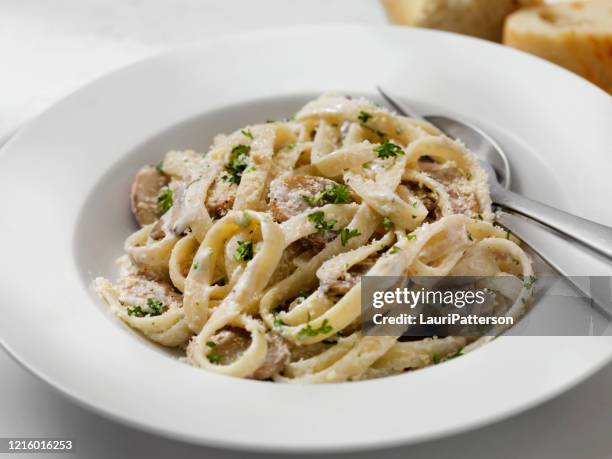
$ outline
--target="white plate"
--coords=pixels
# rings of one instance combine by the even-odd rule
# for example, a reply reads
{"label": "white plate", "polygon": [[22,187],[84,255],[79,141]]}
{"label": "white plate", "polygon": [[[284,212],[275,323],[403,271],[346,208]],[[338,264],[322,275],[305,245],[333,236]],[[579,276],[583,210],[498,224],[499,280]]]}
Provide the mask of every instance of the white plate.
{"label": "white plate", "polygon": [[26,367],[62,392],[101,413],[144,429],[196,442],[236,448],[306,451],[372,448],[431,439],[492,422],[542,402],[590,375],[612,357],[611,338],[563,338],[505,337],[465,357],[421,371],[378,380],[318,386],[282,385],[220,376],[182,364],[119,323],[91,290],[90,282],[95,275],[116,276],[113,260],[122,252],[122,241],[133,229],[127,198],[130,177],[141,164],[156,161],[168,148],[207,148],[214,133],[232,130],[251,122],[290,115],[308,98],[326,90],[372,94],[377,82],[407,97],[422,110],[462,115],[489,130],[511,152],[517,188],[532,196],[610,225],[612,217],[602,198],[612,196],[609,126],[611,102],[604,92],[558,67],[506,48],[476,40],[438,32],[382,27],[332,26],[275,30],[229,37],[178,50],[136,64],[101,79],[60,102],[19,132],[3,149],[0,157],[2,318],[0,328],[1,343]]}

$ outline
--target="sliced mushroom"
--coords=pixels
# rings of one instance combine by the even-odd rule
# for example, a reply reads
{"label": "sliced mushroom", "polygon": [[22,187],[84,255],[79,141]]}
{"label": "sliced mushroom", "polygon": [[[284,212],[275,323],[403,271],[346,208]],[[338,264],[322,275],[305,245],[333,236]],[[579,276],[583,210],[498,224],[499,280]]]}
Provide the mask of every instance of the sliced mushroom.
{"label": "sliced mushroom", "polygon": [[222,176],[218,176],[214,181],[207,195],[205,204],[210,216],[217,219],[224,216],[232,209],[235,199],[238,186],[223,179]]}
{"label": "sliced mushroom", "polygon": [[132,211],[138,223],[142,226],[152,223],[159,219],[162,213],[158,206],[157,198],[161,189],[169,183],[169,178],[154,167],[148,165],[139,170],[133,181],[131,191],[131,205]]}
{"label": "sliced mushroom", "polygon": [[267,332],[266,337],[268,348],[264,362],[255,372],[252,377],[261,380],[269,379],[281,372],[289,361],[290,355],[289,349],[284,339],[274,332]]}
{"label": "sliced mushroom", "polygon": [[121,303],[132,306],[139,306],[145,311],[149,309],[148,300],[155,300],[161,302],[165,307],[174,309],[182,307],[182,296],[174,290],[174,289],[169,283],[157,281],[139,274],[131,274],[121,279],[115,286],[118,292],[118,298]]}
{"label": "sliced mushroom", "polygon": [[316,199],[317,195],[337,183],[326,178],[322,177],[307,175],[298,175],[278,179],[273,181],[270,186],[270,209],[276,221],[281,222],[285,221],[294,216],[299,214],[312,207],[307,201]]}
{"label": "sliced mushroom", "polygon": [[[402,185],[398,188],[398,195],[408,202],[412,202],[404,197],[407,196],[413,196],[419,199],[424,205],[428,211],[428,215],[425,222],[431,222],[436,221],[442,217],[441,210],[438,205],[436,193],[421,184],[414,182],[409,182]],[[401,191],[405,190],[405,192]]]}
{"label": "sliced mushroom", "polygon": [[324,293],[329,296],[343,296],[355,285],[359,282],[361,277],[367,273],[377,261],[377,256],[373,255],[352,266],[341,278],[323,283],[322,286]]}
{"label": "sliced mushroom", "polygon": [[[217,356],[221,364],[229,364],[241,355],[250,346],[250,338],[247,332],[241,329],[235,328],[230,328],[221,331],[211,338],[209,345],[212,347],[210,354]],[[269,379],[281,372],[286,364],[289,360],[290,354],[289,349],[284,339],[274,332],[267,332],[266,337],[268,348],[264,362],[254,373],[251,377],[254,379]]]}
{"label": "sliced mushroom", "polygon": [[[275,220],[279,222],[285,221],[313,207],[308,201],[313,202],[319,195],[322,192],[338,183],[323,177],[307,175],[297,175],[278,179],[272,182],[270,188],[270,209]],[[304,239],[302,243],[303,249],[310,248],[318,251],[325,247],[325,245],[337,237],[339,231],[331,230],[326,230],[315,233]],[[323,206],[325,202],[315,203],[315,206]]]}
{"label": "sliced mushroom", "polygon": [[450,166],[442,164],[423,162],[419,162],[420,168],[446,187],[454,213],[467,215],[472,218],[476,218],[480,211],[480,207],[476,195],[469,185],[462,172],[454,165]]}

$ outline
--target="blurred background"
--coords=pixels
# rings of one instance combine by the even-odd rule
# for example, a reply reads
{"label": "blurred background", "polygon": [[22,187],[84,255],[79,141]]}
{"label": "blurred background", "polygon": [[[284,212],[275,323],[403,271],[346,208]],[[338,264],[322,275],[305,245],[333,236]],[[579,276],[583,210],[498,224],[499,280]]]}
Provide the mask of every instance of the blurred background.
{"label": "blurred background", "polygon": [[[550,1],[558,6],[523,9],[542,2],[537,0],[125,0],[0,0],[0,144],[22,125],[54,102],[90,81],[127,64],[165,50],[222,35],[270,27],[288,27],[306,24],[344,23],[382,25],[392,23],[408,26],[432,27],[501,42],[550,59],[593,81],[606,90],[612,91],[612,0],[592,0],[595,8]],[[512,419],[469,433],[433,442],[376,453],[376,457],[537,458],[612,458],[612,366],[608,366],[588,381],[550,402]],[[0,351],[0,436],[63,436],[77,440],[77,457],[97,458],[120,457],[245,457],[241,454],[186,445],[156,437],[119,425],[79,408],[37,380]],[[346,457],[367,457],[371,454],[352,454]]]}

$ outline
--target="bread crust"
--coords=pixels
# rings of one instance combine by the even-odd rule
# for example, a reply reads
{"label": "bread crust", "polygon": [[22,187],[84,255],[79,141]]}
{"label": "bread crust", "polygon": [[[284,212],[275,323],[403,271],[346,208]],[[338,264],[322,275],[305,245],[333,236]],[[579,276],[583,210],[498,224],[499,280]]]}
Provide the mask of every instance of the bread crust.
{"label": "bread crust", "polygon": [[383,0],[384,7],[391,22],[396,24],[437,29],[469,35],[498,42],[501,41],[504,20],[506,16],[521,7],[541,4],[541,0]]}
{"label": "bread crust", "polygon": [[503,42],[508,45],[551,61],[580,75],[612,94],[612,0],[592,0],[587,2],[562,3],[531,8],[516,12],[507,18],[504,31]]}

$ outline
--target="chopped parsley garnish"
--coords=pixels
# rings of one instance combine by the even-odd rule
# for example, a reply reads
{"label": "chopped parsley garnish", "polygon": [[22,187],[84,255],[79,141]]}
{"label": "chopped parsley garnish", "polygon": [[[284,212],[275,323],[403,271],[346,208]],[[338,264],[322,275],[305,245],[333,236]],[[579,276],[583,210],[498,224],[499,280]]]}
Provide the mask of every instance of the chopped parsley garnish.
{"label": "chopped parsley garnish", "polygon": [[279,318],[275,318],[273,322],[273,325],[276,327],[286,326],[287,325],[283,320]]}
{"label": "chopped parsley garnish", "polygon": [[235,257],[237,260],[246,261],[253,259],[253,241],[238,241],[238,247],[236,251]]}
{"label": "chopped parsley garnish", "polygon": [[389,254],[394,254],[399,252],[400,250],[401,249],[397,246],[393,246],[389,252]]}
{"label": "chopped parsley garnish", "polygon": [[299,335],[316,336],[320,334],[326,334],[332,331],[333,329],[328,323],[328,319],[325,319],[319,328],[314,328],[309,324],[305,327],[304,327],[299,331]]}
{"label": "chopped parsley garnish", "polygon": [[133,308],[129,308],[128,306],[127,310],[128,316],[144,317],[146,314],[141,308],[140,306],[136,306]]}
{"label": "chopped parsley garnish", "polygon": [[530,276],[529,276],[527,280],[524,284],[524,287],[527,289],[531,289],[535,283],[536,281],[536,277],[532,275]]}
{"label": "chopped parsley garnish", "polygon": [[148,316],[152,317],[161,315],[166,309],[166,306],[160,301],[156,299],[152,298],[147,298],[147,304],[148,310],[143,310],[140,306],[136,306],[132,308],[127,309],[128,316],[144,317]]}
{"label": "chopped parsley garnish", "polygon": [[218,354],[212,353],[207,356],[209,362],[214,363],[220,363],[222,359],[222,356]]}
{"label": "chopped parsley garnish", "polygon": [[222,179],[230,183],[239,184],[243,173],[247,167],[247,163],[245,158],[249,153],[252,147],[242,144],[240,144],[233,147],[230,155],[230,159],[225,168],[226,174],[222,175]]}
{"label": "chopped parsley garnish", "polygon": [[386,231],[390,231],[393,227],[393,224],[390,218],[388,217],[384,217],[383,222],[383,226]]}
{"label": "chopped parsley garnish", "polygon": [[325,221],[325,215],[323,211],[319,211],[309,214],[307,218],[311,222],[312,222],[315,228],[320,231],[325,230],[332,230],[334,226],[337,222],[337,220],[333,219],[329,221]]}
{"label": "chopped parsley garnish", "polygon": [[294,144],[290,144],[285,147],[289,150],[293,150],[294,149],[296,145]]}
{"label": "chopped parsley garnish", "polygon": [[151,316],[156,316],[161,315],[166,308],[166,306],[160,301],[156,299],[152,298],[148,298],[147,301],[147,305],[150,311],[152,311],[148,314]]}
{"label": "chopped parsley garnish", "polygon": [[162,159],[155,167],[155,168],[159,173],[163,173],[163,161]]}
{"label": "chopped parsley garnish", "polygon": [[168,211],[172,207],[173,203],[173,190],[168,187],[163,187],[160,191],[157,200],[157,204],[159,209],[164,213]]}
{"label": "chopped parsley garnish", "polygon": [[415,240],[417,236],[415,234],[409,233],[411,234],[406,234],[406,238],[409,240]]}
{"label": "chopped parsley garnish", "polygon": [[434,354],[433,357],[433,363],[435,364],[439,364],[442,360],[439,354]]}
{"label": "chopped parsley garnish", "polygon": [[340,236],[342,245],[345,246],[351,238],[357,237],[358,236],[362,234],[356,229],[351,230],[345,227],[340,232]]}
{"label": "chopped parsley garnish", "polygon": [[353,201],[350,189],[345,184],[334,184],[317,194],[314,198],[303,195],[302,198],[312,207],[319,205],[330,204],[342,204],[349,203]]}
{"label": "chopped parsley garnish", "polygon": [[511,234],[511,232],[507,230],[505,233],[507,241],[508,239],[509,241]]}
{"label": "chopped parsley garnish", "polygon": [[253,134],[248,130],[241,130],[241,133],[245,136],[253,140],[254,138]]}
{"label": "chopped parsley garnish", "polygon": [[367,123],[367,122],[371,117],[372,119],[372,115],[364,111],[360,111],[359,115],[358,116],[358,120],[363,123]]}
{"label": "chopped parsley garnish", "polygon": [[251,147],[247,145],[241,144],[234,146],[231,151],[232,154],[237,155],[245,155],[249,153],[251,149]]}
{"label": "chopped parsley garnish", "polygon": [[206,344],[208,347],[212,348],[216,347],[216,343],[212,341],[207,341]]}
{"label": "chopped parsley garnish", "polygon": [[196,261],[193,265],[192,267],[194,270],[198,270],[199,268],[199,262]]}
{"label": "chopped parsley garnish", "polygon": [[391,157],[395,157],[399,155],[404,155],[405,153],[401,147],[387,140],[385,141],[373,149],[377,154],[379,158],[384,159]]}

